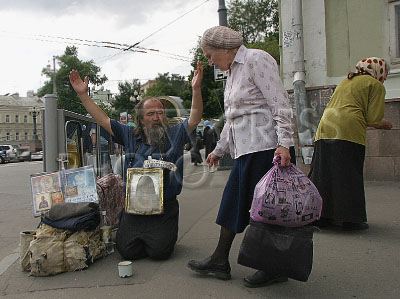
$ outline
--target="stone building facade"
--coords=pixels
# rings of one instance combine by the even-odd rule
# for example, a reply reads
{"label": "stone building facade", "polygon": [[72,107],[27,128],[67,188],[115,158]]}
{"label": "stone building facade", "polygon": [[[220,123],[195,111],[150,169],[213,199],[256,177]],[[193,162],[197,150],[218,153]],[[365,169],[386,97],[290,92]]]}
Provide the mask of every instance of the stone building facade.
{"label": "stone building facade", "polygon": [[[0,144],[5,144],[18,145],[22,150],[27,149],[34,151],[41,149],[41,143],[43,135],[42,128],[42,119],[44,111],[44,102],[39,98],[35,96],[27,97],[20,97],[19,94],[12,94],[14,95],[0,96]],[[36,129],[37,141],[35,141],[34,134],[34,117],[36,122]]]}

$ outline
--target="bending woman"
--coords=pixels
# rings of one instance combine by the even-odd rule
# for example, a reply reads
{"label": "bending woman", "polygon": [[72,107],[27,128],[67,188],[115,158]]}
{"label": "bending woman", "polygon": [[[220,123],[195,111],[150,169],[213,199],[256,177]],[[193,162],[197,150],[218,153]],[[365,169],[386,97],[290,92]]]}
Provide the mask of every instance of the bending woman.
{"label": "bending woman", "polygon": [[371,127],[388,130],[392,128],[391,122],[383,120],[384,110],[385,89],[383,85],[388,71],[385,61],[381,58],[371,57],[357,63],[355,72],[351,72],[337,87],[328,105],[325,109],[317,130],[310,178],[314,183],[323,199],[322,218],[317,222],[317,226],[339,225],[345,230],[359,230],[368,228],[366,210],[364,187],[363,168],[365,155],[366,133],[367,127]]}

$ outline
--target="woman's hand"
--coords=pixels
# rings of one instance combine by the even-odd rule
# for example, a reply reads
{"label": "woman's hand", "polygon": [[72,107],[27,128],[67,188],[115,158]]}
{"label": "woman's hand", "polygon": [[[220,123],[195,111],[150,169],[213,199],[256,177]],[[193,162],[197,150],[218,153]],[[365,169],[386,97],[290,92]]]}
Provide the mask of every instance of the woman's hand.
{"label": "woman's hand", "polygon": [[392,128],[392,123],[390,121],[386,120],[383,119],[379,124],[375,125],[371,125],[368,127],[374,127],[372,128],[378,129],[391,130]]}
{"label": "woman's hand", "polygon": [[276,150],[273,156],[280,155],[281,159],[281,164],[280,162],[279,167],[285,167],[290,166],[291,155],[290,154],[289,149],[285,148],[287,147],[279,146]]}
{"label": "woman's hand", "polygon": [[388,130],[391,130],[392,128],[392,123],[390,121],[386,120],[383,119],[380,124],[381,128],[380,126],[380,129]]}
{"label": "woman's hand", "polygon": [[219,157],[212,153],[210,153],[207,158],[206,161],[207,165],[210,166],[216,166],[214,167],[218,166],[218,162],[221,157]]}
{"label": "woman's hand", "polygon": [[203,67],[200,61],[198,61],[197,64],[197,70],[194,71],[194,75],[192,81],[192,88],[195,89],[200,88],[203,76]]}
{"label": "woman's hand", "polygon": [[84,82],[81,78],[78,71],[74,70],[72,70],[69,76],[70,82],[72,86],[78,95],[85,94],[87,94],[88,88],[88,77],[86,76],[85,75]]}

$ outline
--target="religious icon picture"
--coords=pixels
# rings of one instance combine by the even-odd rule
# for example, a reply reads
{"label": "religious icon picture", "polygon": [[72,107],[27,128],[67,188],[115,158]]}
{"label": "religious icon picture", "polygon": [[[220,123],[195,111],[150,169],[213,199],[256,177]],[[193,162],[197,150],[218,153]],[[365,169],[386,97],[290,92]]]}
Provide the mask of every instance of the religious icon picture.
{"label": "religious icon picture", "polygon": [[97,189],[93,166],[87,166],[79,168],[65,170],[65,202],[93,202],[98,201]]}
{"label": "religious icon picture", "polygon": [[36,194],[35,197],[35,202],[36,210],[39,211],[45,211],[50,209],[52,203],[50,197],[50,193],[43,193],[41,194]]}
{"label": "religious icon picture", "polygon": [[31,185],[32,203],[32,211],[34,216],[36,217],[41,215],[45,212],[50,209],[53,204],[63,203],[63,200],[61,182],[59,171],[54,173],[43,173],[31,175],[30,180]]}
{"label": "religious icon picture", "polygon": [[58,191],[50,193],[51,195],[51,201],[52,205],[55,204],[62,203],[63,201],[63,195],[61,191]]}
{"label": "religious icon picture", "polygon": [[125,210],[127,213],[143,215],[155,215],[163,213],[163,170],[162,168],[151,168],[147,169],[139,168],[128,168],[127,173],[126,195]]}

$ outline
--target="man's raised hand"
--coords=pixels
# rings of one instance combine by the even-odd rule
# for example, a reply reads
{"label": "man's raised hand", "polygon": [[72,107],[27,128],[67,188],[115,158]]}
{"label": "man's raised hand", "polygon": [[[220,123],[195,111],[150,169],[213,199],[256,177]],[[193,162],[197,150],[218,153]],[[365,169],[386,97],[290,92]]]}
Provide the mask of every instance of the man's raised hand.
{"label": "man's raised hand", "polygon": [[88,79],[86,75],[83,82],[81,78],[78,71],[74,70],[72,70],[69,76],[70,82],[72,86],[77,93],[78,95],[83,94],[87,94],[88,88]]}
{"label": "man's raised hand", "polygon": [[194,75],[192,81],[192,88],[194,89],[199,88],[201,87],[201,83],[203,78],[203,67],[200,61],[198,61],[197,64],[197,68],[194,72]]}

